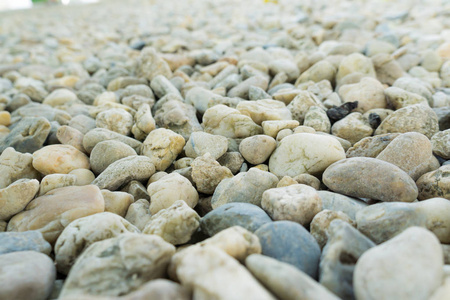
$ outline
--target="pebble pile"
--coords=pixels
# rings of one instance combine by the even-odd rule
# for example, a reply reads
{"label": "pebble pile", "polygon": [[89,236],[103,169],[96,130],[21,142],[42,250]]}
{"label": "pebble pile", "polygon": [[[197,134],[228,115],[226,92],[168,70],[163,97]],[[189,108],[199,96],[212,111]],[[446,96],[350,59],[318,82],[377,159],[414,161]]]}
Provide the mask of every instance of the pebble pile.
{"label": "pebble pile", "polygon": [[450,300],[450,1],[280,1],[276,4],[259,0],[171,0],[113,0],[85,6],[49,7],[0,14],[0,299],[29,300],[120,300],[171,299],[184,300],[349,299]]}

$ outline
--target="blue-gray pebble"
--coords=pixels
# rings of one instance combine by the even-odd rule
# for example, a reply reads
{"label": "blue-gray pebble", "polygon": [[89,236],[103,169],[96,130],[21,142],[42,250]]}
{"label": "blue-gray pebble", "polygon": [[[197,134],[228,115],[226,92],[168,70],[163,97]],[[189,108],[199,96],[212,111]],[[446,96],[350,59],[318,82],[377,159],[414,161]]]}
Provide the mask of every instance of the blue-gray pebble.
{"label": "blue-gray pebble", "polygon": [[206,235],[212,236],[225,229],[234,226],[240,226],[252,232],[254,232],[263,225],[272,221],[265,211],[258,206],[248,203],[232,202],[234,203],[225,204],[211,211],[204,216],[201,221],[201,229]]}
{"label": "blue-gray pebble", "polygon": [[316,241],[308,231],[301,225],[297,223],[289,221],[279,221],[265,224],[258,229],[255,233],[259,238],[262,248],[262,254],[292,265],[303,271],[313,278],[317,278],[318,269],[320,256],[321,254],[320,248]]}

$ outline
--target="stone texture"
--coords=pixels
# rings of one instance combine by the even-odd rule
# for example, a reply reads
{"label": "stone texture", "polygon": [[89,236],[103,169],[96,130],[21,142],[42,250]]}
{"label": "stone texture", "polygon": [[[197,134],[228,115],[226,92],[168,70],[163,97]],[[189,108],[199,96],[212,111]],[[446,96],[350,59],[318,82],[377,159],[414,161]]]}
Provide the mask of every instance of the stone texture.
{"label": "stone texture", "polygon": [[254,204],[258,206],[261,206],[262,195],[265,190],[276,187],[278,179],[274,174],[254,168],[253,168],[246,172],[241,172],[232,178],[222,180],[216,188],[211,201],[212,208],[215,209],[218,207],[227,203],[236,202],[241,202]]}
{"label": "stone texture", "polygon": [[279,187],[266,190],[262,196],[261,206],[269,215],[274,221],[283,220],[293,221],[299,223],[304,226],[307,226],[311,222],[315,215],[322,210],[322,204],[321,199],[314,188],[301,184],[295,184],[284,187]]}
{"label": "stone texture", "polygon": [[450,130],[443,130],[445,131],[440,131],[433,135],[431,139],[432,151],[437,155],[445,159],[450,159]]}
{"label": "stone texture", "polygon": [[49,243],[53,244],[66,226],[73,221],[79,218],[104,211],[104,201],[99,189],[95,186],[90,185],[79,187],[73,186],[56,189],[49,192],[45,195],[37,198],[30,202],[24,210],[16,215],[9,221],[7,231],[17,231],[19,232],[31,230],[36,230],[40,231]]}
{"label": "stone texture", "polygon": [[342,160],[333,164],[324,171],[323,176],[323,181],[325,185],[333,191],[355,197],[367,198],[390,202],[394,201],[411,202],[417,198],[418,192],[416,185],[409,175],[395,165],[382,161],[378,159],[362,157],[355,157]]}
{"label": "stone texture", "polygon": [[151,81],[158,75],[162,75],[168,78],[172,77],[172,73],[169,66],[166,61],[159,57],[154,48],[147,47],[142,50],[138,59],[139,61],[137,73],[138,77],[143,77]]}
{"label": "stone texture", "polygon": [[60,297],[75,296],[86,294],[92,295],[113,296],[119,296],[124,295],[137,289],[150,280],[163,277],[168,264],[175,251],[175,247],[164,241],[161,237],[153,235],[146,235],[135,233],[126,233],[115,237],[95,243],[88,247],[78,259],[72,268],[64,284]]}
{"label": "stone texture", "polygon": [[130,134],[134,122],[133,117],[130,113],[125,110],[121,108],[114,108],[105,110],[96,115],[96,124],[97,128],[104,128],[118,133],[126,136]]}
{"label": "stone texture", "polygon": [[288,263],[296,267],[313,278],[317,278],[320,253],[320,248],[315,240],[304,227],[295,222],[287,221],[278,221],[265,224],[255,231],[255,233],[259,238],[262,248],[262,254],[276,259],[282,262]]}
{"label": "stone texture", "polygon": [[147,189],[151,199],[150,208],[150,213],[153,215],[162,209],[165,209],[169,207],[178,200],[182,200],[186,202],[189,207],[194,208],[198,201],[199,197],[197,192],[188,179],[177,173],[171,173],[150,184]]}
{"label": "stone texture", "polygon": [[142,232],[145,234],[151,234],[161,236],[166,241],[174,245],[184,244],[189,241],[194,233],[200,226],[200,216],[182,200],[177,200],[172,205],[165,209],[162,209],[155,214],[151,216],[150,220],[147,222],[145,227]]}
{"label": "stone texture", "polygon": [[4,189],[0,189],[0,220],[7,221],[16,214],[22,211],[35,196],[39,189],[39,182],[34,179],[21,179],[16,181]]}
{"label": "stone texture", "polygon": [[321,249],[324,247],[328,240],[329,231],[329,227],[332,222],[337,219],[344,221],[353,226],[356,226],[356,223],[347,215],[341,211],[336,211],[325,209],[315,215],[310,225],[310,231],[311,235],[315,238]]}
{"label": "stone texture", "polygon": [[91,167],[95,174],[99,174],[103,172],[109,165],[118,160],[123,158],[137,154],[133,148],[126,144],[117,140],[106,140],[96,144],[92,150],[90,154],[90,161]]}
{"label": "stone texture", "polygon": [[140,232],[137,228],[121,217],[109,212],[104,212],[77,219],[69,224],[63,231],[56,242],[54,249],[56,266],[58,271],[63,274],[68,274],[71,268],[74,264],[77,258],[91,245],[97,242],[116,237],[121,234],[130,232],[133,233]]}
{"label": "stone texture", "polygon": [[83,153],[74,147],[69,145],[49,145],[33,153],[33,167],[41,173],[45,175],[57,173],[66,174],[73,170],[81,168],[89,169],[90,167],[89,158]]}
{"label": "stone texture", "polygon": [[243,139],[239,145],[239,151],[246,161],[250,163],[255,165],[263,163],[268,159],[276,147],[276,141],[272,138],[265,135],[256,135]]}
{"label": "stone texture", "polygon": [[139,155],[142,144],[141,142],[134,139],[106,129],[102,128],[96,128],[91,130],[86,133],[83,139],[83,145],[86,151],[90,153],[97,144],[103,141],[108,140],[116,140],[126,144],[134,149]]}
{"label": "stone texture", "polygon": [[197,158],[193,161],[191,165],[192,169],[192,179],[196,185],[197,191],[202,193],[209,194],[213,194],[218,184],[223,180],[227,178],[232,178],[233,176],[232,172],[226,167],[222,166],[216,161],[213,158],[208,152],[202,156]]}
{"label": "stone texture", "polygon": [[41,196],[54,189],[68,186],[72,186],[76,185],[77,179],[78,178],[74,175],[66,174],[51,174],[44,177],[41,182],[38,195]]}
{"label": "stone texture", "polygon": [[26,251],[34,251],[43,253],[47,255],[50,255],[52,248],[50,244],[44,239],[41,232],[37,231],[27,231],[23,232],[0,232],[0,255],[13,252]]}
{"label": "stone texture", "polygon": [[[428,299],[441,283],[443,274],[443,262],[442,249],[434,235],[425,229],[415,227],[408,229],[398,236],[383,244],[372,248],[365,252],[359,259],[356,265],[354,273],[354,288],[356,299],[374,298],[379,299],[399,299],[403,298],[414,299]],[[409,255],[404,255],[406,251]]]}
{"label": "stone texture", "polygon": [[329,210],[339,212],[339,211],[344,213],[348,216],[353,220],[355,220],[357,212],[362,209],[368,206],[367,203],[338,193],[334,193],[329,191],[318,191],[319,196],[321,197],[322,201],[323,210]]}
{"label": "stone texture", "polygon": [[400,136],[400,133],[386,133],[388,134],[375,135],[377,136],[363,138],[363,139],[356,143],[350,148],[346,152],[347,158],[356,157],[369,157],[376,158],[388,145],[392,140]]}
{"label": "stone texture", "polygon": [[151,159],[145,156],[133,155],[118,160],[109,165],[92,183],[102,189],[116,190],[123,185],[133,180],[137,180],[141,181],[146,180],[155,173],[155,167]]}
{"label": "stone texture", "polygon": [[354,144],[364,138],[371,136],[373,132],[373,130],[368,121],[361,113],[357,112],[353,112],[346,116],[342,119],[334,123],[331,129],[332,134],[348,141],[352,144]]}
{"label": "stone texture", "polygon": [[0,187],[1,189],[5,188],[15,181],[19,179],[23,179],[27,178],[32,179],[39,179],[41,174],[33,168],[32,163],[33,158],[31,154],[27,153],[22,153],[15,151],[13,147],[9,147],[4,150],[0,156],[0,174],[3,174],[0,178]]}
{"label": "stone texture", "polygon": [[432,198],[437,197],[442,197],[450,200],[450,187],[448,181],[449,181],[450,165],[443,165],[443,166],[434,171],[426,173],[419,178],[416,183],[419,191],[418,199],[423,200]]}
{"label": "stone texture", "polygon": [[241,113],[250,117],[256,124],[261,125],[263,121],[278,120],[291,120],[292,118],[290,110],[286,108],[286,106],[283,102],[275,100],[267,99],[251,101],[241,101],[236,107]]}
{"label": "stone texture", "polygon": [[0,279],[2,283],[0,290],[0,299],[31,300],[46,300],[50,295],[56,276],[56,271],[52,261],[47,255],[38,252],[30,251],[17,252],[0,255]]}
{"label": "stone texture", "polygon": [[269,161],[269,168],[276,176],[283,176],[287,175],[293,177],[300,174],[306,173],[314,175],[322,172],[330,165],[335,162],[345,158],[345,153],[342,147],[338,141],[331,137],[307,133],[299,133],[285,137],[279,144],[273,153]]}
{"label": "stone texture", "polygon": [[218,135],[215,135],[199,131],[200,132],[194,132],[190,135],[189,139],[186,144],[184,149],[187,157],[195,158],[201,156],[208,153],[216,160],[227,152],[228,145],[228,141],[226,137]]}
{"label": "stone texture", "polygon": [[363,113],[375,108],[386,108],[386,104],[387,105],[383,87],[381,83],[377,80],[373,78],[369,77],[365,77],[358,83],[342,85],[339,89],[339,94],[344,102],[349,102],[358,101],[358,105],[355,111]]}
{"label": "stone texture", "polygon": [[134,201],[133,196],[125,192],[112,192],[108,190],[104,189],[101,192],[103,196],[105,203],[105,212],[110,212],[118,215],[124,217],[126,214],[129,207]]}

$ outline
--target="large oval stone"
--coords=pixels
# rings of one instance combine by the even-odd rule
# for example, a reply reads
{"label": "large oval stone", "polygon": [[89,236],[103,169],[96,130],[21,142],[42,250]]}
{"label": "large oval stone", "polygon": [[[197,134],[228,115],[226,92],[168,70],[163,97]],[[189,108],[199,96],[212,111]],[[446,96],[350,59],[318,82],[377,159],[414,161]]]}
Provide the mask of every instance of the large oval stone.
{"label": "large oval stone", "polygon": [[365,157],[355,157],[342,160],[333,164],[324,171],[323,178],[324,184],[333,191],[343,194],[355,197],[372,199],[391,202],[395,201],[408,202],[412,202],[417,198],[418,192],[416,185],[410,176],[398,167],[390,163],[377,159]]}

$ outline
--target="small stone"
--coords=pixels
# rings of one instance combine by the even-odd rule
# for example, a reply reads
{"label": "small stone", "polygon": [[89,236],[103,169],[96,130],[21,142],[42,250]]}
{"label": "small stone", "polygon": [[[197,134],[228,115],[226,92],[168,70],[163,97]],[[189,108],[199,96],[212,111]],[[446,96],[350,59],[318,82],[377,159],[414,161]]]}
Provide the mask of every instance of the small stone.
{"label": "small stone", "polygon": [[358,212],[356,216],[357,229],[378,244],[390,239],[409,227],[414,226],[424,227],[433,232],[442,243],[450,243],[450,223],[447,216],[450,211],[450,203],[445,198],[433,198],[422,201],[411,203],[400,203],[396,202],[390,203],[380,203],[366,207]]}
{"label": "small stone", "polygon": [[100,112],[96,117],[96,126],[99,128],[104,128],[118,133],[124,135],[130,135],[133,124],[133,116],[128,112],[123,109],[119,108],[110,109]]}
{"label": "small stone", "polygon": [[161,75],[167,78],[172,78],[172,73],[168,64],[163,59],[159,57],[154,48],[148,47],[142,48],[142,50],[138,59],[139,63],[137,65],[139,66],[136,74],[140,77],[143,77],[151,81],[157,76]]}
{"label": "small stone", "polygon": [[[259,282],[237,261],[220,249],[214,246],[206,246],[202,247],[194,246],[177,253],[172,259],[171,264],[176,265],[176,275],[183,286],[191,287],[195,296],[204,299],[212,299],[223,300],[232,298],[238,295],[246,299],[264,300],[268,299],[272,300],[275,299],[269,292],[265,290]],[[227,282],[233,286],[231,290],[228,285],[219,284],[222,282]]]}
{"label": "small stone", "polygon": [[96,144],[92,150],[90,154],[90,161],[91,167],[95,174],[99,174],[103,172],[107,167],[116,161],[126,157],[136,155],[136,152],[133,148],[126,144],[117,140],[106,140]]}
{"label": "small stone", "polygon": [[[355,296],[358,299],[365,299],[369,298],[378,299],[400,299],[404,298],[413,299],[428,299],[431,295],[441,284],[443,273],[443,260],[442,249],[437,239],[428,230],[421,228],[413,227],[406,230],[401,234],[385,243],[367,250],[359,259],[355,268],[353,281]],[[409,255],[404,255],[406,251]]]}
{"label": "small stone", "polygon": [[450,159],[450,130],[443,130],[445,131],[440,131],[433,135],[431,139],[431,143],[433,152],[434,153],[445,159]]}
{"label": "small stone", "polygon": [[330,108],[326,111],[327,115],[331,121],[335,122],[340,120],[344,118],[351,113],[351,111],[355,109],[358,105],[358,101],[354,101],[352,102],[346,102],[342,104],[339,106],[334,106]]}
{"label": "small stone", "polygon": [[9,112],[5,111],[0,111],[0,125],[7,126],[9,126],[11,123],[11,116]]}
{"label": "small stone", "polygon": [[372,61],[374,65],[377,76],[377,78],[381,83],[386,84],[392,86],[396,80],[404,75],[404,70],[399,62],[395,60],[393,56],[386,53],[380,53],[372,57]]}
{"label": "small stone", "polygon": [[[376,158],[393,164],[397,166],[407,173],[415,181],[421,176],[426,173],[435,169],[430,168],[430,160],[437,160],[432,154],[432,146],[428,138],[422,134],[414,132],[404,133],[393,140]],[[440,164],[433,164],[438,168]]]}
{"label": "small stone", "polygon": [[264,100],[248,101],[242,101],[237,105],[236,109],[240,111],[241,113],[250,117],[256,124],[261,125],[263,121],[278,120],[291,120],[292,118],[290,110],[286,108],[286,106],[283,102],[275,100],[265,99]]}
{"label": "small stone", "polygon": [[132,127],[131,131],[136,139],[143,141],[149,133],[156,128],[155,120],[151,114],[150,106],[147,104],[142,104],[138,109],[134,117],[135,122]]}
{"label": "small stone", "polygon": [[239,151],[245,159],[248,162],[255,165],[263,163],[268,159],[276,147],[276,143],[275,139],[265,135],[256,135],[243,139],[239,146]]}
{"label": "small stone", "polygon": [[301,174],[294,177],[293,180],[300,184],[304,184],[312,187],[317,190],[319,190],[320,186],[321,183],[319,179],[309,174]]}
{"label": "small stone", "polygon": [[372,137],[367,137],[362,139],[347,150],[346,154],[347,158],[356,157],[370,157],[375,158],[387,147],[389,143],[400,135],[400,133],[390,133],[386,134],[377,135]]}
{"label": "small stone", "polygon": [[52,247],[43,237],[40,231],[26,231],[24,232],[0,232],[0,254],[4,254],[13,252],[26,251],[33,251],[40,252],[47,255],[51,255]]}
{"label": "small stone", "polygon": [[386,118],[380,125],[375,132],[375,135],[390,133],[418,132],[424,134],[430,139],[433,135],[439,131],[438,119],[436,113],[430,108],[419,104],[415,104],[397,110]]}
{"label": "small stone", "polygon": [[45,104],[49,105],[53,107],[60,106],[65,104],[69,102],[72,102],[77,100],[77,95],[73,92],[68,89],[56,89],[51,93],[47,96],[45,98],[42,103]]}
{"label": "small stone", "polygon": [[353,112],[348,115],[342,119],[333,124],[331,130],[332,134],[347,140],[352,144],[354,144],[364,138],[372,135],[373,130],[368,121],[361,113],[357,112]]}
{"label": "small stone", "polygon": [[142,150],[142,154],[150,158],[150,162],[154,164],[156,171],[164,171],[175,161],[178,154],[182,151],[185,144],[185,140],[181,135],[177,134],[170,130],[162,128],[158,128],[160,129],[153,130],[147,137],[143,143]]}
{"label": "small stone", "polygon": [[109,165],[92,183],[102,189],[116,190],[125,184],[126,184],[132,180],[136,180],[141,181],[148,180],[149,177],[155,173],[155,167],[151,159],[145,156],[133,155],[118,160]]}
{"label": "small stone", "polygon": [[321,60],[313,65],[300,75],[295,83],[296,86],[302,83],[310,81],[319,82],[323,80],[327,80],[334,83],[334,79],[336,72],[336,68],[329,62],[325,60]]}
{"label": "small stone", "polygon": [[141,199],[150,200],[150,197],[145,186],[140,182],[135,180],[131,181],[126,185],[121,190],[131,195],[136,199]]}
{"label": "small stone", "polygon": [[39,182],[34,179],[21,179],[11,184],[7,187],[0,190],[0,220],[8,221],[12,217],[23,210],[28,204],[35,196],[39,189]]}
{"label": "small stone", "polygon": [[307,133],[299,133],[285,137],[279,144],[270,158],[269,163],[270,170],[277,176],[283,176],[287,175],[293,177],[303,173],[316,174],[325,170],[328,166],[337,161],[345,158],[345,154],[344,150],[338,141],[331,137]]}
{"label": "small stone", "polygon": [[248,99],[249,90],[250,86],[254,86],[259,87],[264,90],[266,90],[268,86],[268,81],[265,77],[257,75],[258,76],[253,76],[245,80],[236,86],[231,89],[227,94],[228,97],[238,97],[244,99]]}
{"label": "small stone", "polygon": [[130,205],[126,214],[125,219],[134,225],[140,230],[142,231],[144,228],[147,222],[150,220],[151,216],[149,210],[150,202],[144,199],[140,199]]}
{"label": "small stone", "polygon": [[245,261],[246,266],[258,280],[264,284],[274,295],[283,300],[298,299],[312,299],[337,300],[338,298],[306,274],[293,266],[275,259],[259,254],[251,254]]}
{"label": "small stone", "polygon": [[306,227],[311,222],[315,215],[322,210],[322,206],[321,199],[314,188],[300,184],[295,184],[286,187],[274,188],[266,190],[263,194],[261,204],[262,207],[274,221],[285,220],[296,222]]}
{"label": "small stone", "polygon": [[433,171],[424,174],[418,179],[416,183],[419,191],[418,199],[423,200],[436,197],[440,197],[445,198],[450,200],[450,187],[449,183],[450,177],[450,165],[443,165],[443,166]]}
{"label": "small stone", "polygon": [[301,124],[303,124],[306,114],[311,106],[317,106],[321,108],[325,108],[324,107],[320,100],[312,93],[308,91],[301,91],[290,103],[287,107],[291,112],[292,116],[292,119],[297,121]]}
{"label": "small stone", "polygon": [[317,278],[320,253],[320,248],[315,240],[304,227],[297,223],[289,221],[278,221],[265,224],[255,231],[255,233],[259,238],[262,248],[262,254],[276,259],[282,262],[288,263],[296,267],[313,278]]}
{"label": "small stone", "polygon": [[182,200],[177,200],[172,205],[165,209],[162,209],[152,216],[141,233],[161,236],[165,241],[174,245],[178,245],[183,244],[189,241],[194,233],[198,228],[200,224],[200,216]]}
{"label": "small stone", "polygon": [[187,157],[196,158],[205,154],[208,153],[216,160],[226,153],[228,148],[228,141],[226,137],[220,135],[216,135],[203,132],[199,131],[200,132],[193,132],[190,136],[188,141],[187,141],[184,149]]}
{"label": "small stone", "polygon": [[72,186],[76,185],[77,177],[73,175],[67,174],[49,174],[44,177],[41,182],[38,196],[41,196],[54,189],[68,186]]}
{"label": "small stone", "polygon": [[199,197],[197,192],[188,179],[177,173],[171,173],[150,184],[147,189],[151,199],[150,212],[153,215],[162,209],[165,209],[169,207],[178,200],[182,200],[186,202],[189,207],[194,208],[198,201]]}
{"label": "small stone", "polygon": [[378,159],[362,157],[356,157],[341,160],[328,167],[323,174],[323,181],[325,185],[333,191],[354,197],[367,198],[383,201],[392,202],[392,201],[411,202],[417,198],[418,192],[415,183],[410,176],[398,167],[390,163],[385,162]]}
{"label": "small stone", "polygon": [[69,171],[69,175],[74,175],[76,178],[75,185],[80,186],[89,185],[95,178],[95,176],[93,172],[87,169],[80,168],[82,169],[76,169],[70,172]]}
{"label": "small stone", "polygon": [[336,79],[338,82],[344,78],[345,76],[355,72],[359,72],[370,77],[376,78],[376,73],[371,59],[359,53],[354,53],[347,56],[341,61],[336,75]]}
{"label": "small stone", "polygon": [[69,145],[49,145],[33,153],[33,167],[41,173],[45,175],[57,173],[66,174],[76,169],[81,168],[90,168],[89,158],[83,153],[78,150],[74,147]]}
{"label": "small stone", "polygon": [[192,169],[192,179],[195,183],[198,191],[202,193],[209,194],[213,194],[218,184],[224,179],[233,177],[232,173],[227,167],[221,166],[208,152],[202,156],[197,158],[193,161],[191,165]]}
{"label": "small stone", "polygon": [[151,78],[151,82],[150,86],[158,98],[161,98],[167,95],[172,94],[176,94],[174,95],[180,96],[180,93],[178,89],[167,79],[171,77],[172,76],[165,76],[161,74],[156,76],[152,79]]}
{"label": "small stone", "polygon": [[318,191],[319,196],[321,197],[322,201],[323,210],[340,211],[344,213],[349,216],[352,220],[356,220],[356,215],[358,211],[368,206],[366,202],[349,197],[343,195],[338,193],[334,193],[329,191]]}
{"label": "small stone", "polygon": [[326,111],[321,108],[317,106],[311,106],[307,112],[305,116],[304,122],[303,124],[304,126],[308,126],[315,129],[317,131],[319,131],[329,133],[331,129],[331,123],[328,117]]}
{"label": "small stone", "polygon": [[56,276],[56,271],[52,260],[47,255],[33,251],[23,251],[0,255],[0,270],[1,268],[0,279],[2,283],[0,290],[0,298],[4,299],[27,300],[46,300],[50,296]]}
{"label": "small stone", "polygon": [[105,203],[105,211],[113,213],[118,215],[124,218],[130,205],[134,202],[134,198],[132,195],[125,192],[112,192],[108,190],[101,190]]}
{"label": "small stone", "polygon": [[94,243],[84,251],[73,266],[65,282],[61,293],[60,298],[71,296],[79,296],[84,294],[106,296],[117,296],[124,295],[137,289],[150,280],[163,277],[170,259],[175,252],[175,247],[164,241],[161,237],[154,235],[147,235],[135,233],[125,233],[115,237]]}
{"label": "small stone", "polygon": [[9,134],[4,137],[0,137],[0,153],[4,151],[7,147],[13,147],[16,151],[24,153],[32,153],[41,148],[42,147],[50,132],[51,126],[48,120],[42,117],[25,117],[17,123],[14,126],[9,133]]}
{"label": "small stone", "polygon": [[288,176],[284,176],[278,183],[276,188],[286,187],[289,186],[294,185],[299,183],[292,178],[293,177]]}
{"label": "small stone", "polygon": [[214,210],[215,209],[224,204],[234,202],[241,202],[254,204],[258,206],[261,206],[262,195],[265,190],[276,187],[279,180],[274,174],[260,170],[256,168],[252,168],[247,172],[242,172],[231,178],[222,180],[216,188],[216,189],[211,200],[211,204]]}
{"label": "small stone", "polygon": [[62,125],[64,126],[59,127],[57,131],[56,136],[59,141],[61,144],[70,145],[82,152],[86,152],[86,151],[83,146],[83,140],[84,136],[81,132],[74,128],[66,125]]}
{"label": "small stone", "polygon": [[358,105],[355,111],[359,112],[364,113],[371,109],[378,108],[386,108],[386,104],[387,105],[383,87],[381,83],[377,80],[369,77],[365,77],[358,83],[343,85],[339,88],[339,94],[344,102],[349,102],[358,101]]}
{"label": "small stone", "polygon": [[49,192],[45,195],[37,198],[31,201],[24,210],[16,215],[9,221],[7,230],[21,232],[31,230],[37,230],[41,232],[46,240],[52,244],[54,243],[64,228],[71,222],[81,217],[105,211],[104,210],[104,201],[99,189],[95,186],[90,185],[81,187],[72,186],[56,189]]}
{"label": "small stone", "polygon": [[293,129],[299,126],[299,122],[295,120],[282,120],[278,121],[266,121],[262,122],[262,126],[264,135],[267,135],[271,137],[275,138],[280,131],[286,129]]}
{"label": "small stone", "polygon": [[239,152],[227,152],[223,155],[217,160],[221,165],[226,167],[231,170],[232,174],[234,174],[238,173],[241,167],[244,162],[244,158],[242,156]]}
{"label": "small stone", "polygon": [[83,139],[83,145],[86,151],[90,153],[97,144],[103,141],[110,140],[116,140],[120,142],[124,143],[131,147],[139,154],[141,149],[142,143],[134,139],[106,129],[102,128],[95,128],[86,133]]}
{"label": "small stone", "polygon": [[56,264],[58,272],[64,274],[68,274],[71,268],[74,264],[76,260],[81,254],[85,250],[94,243],[107,239],[116,237],[123,233],[133,232],[131,233],[140,232],[137,228],[121,217],[108,212],[103,212],[78,219],[70,223],[63,231],[56,242],[54,251]]}
{"label": "small stone", "polygon": [[335,211],[324,209],[314,216],[310,225],[310,231],[311,235],[315,238],[321,249],[324,247],[328,240],[329,227],[333,220],[339,219],[353,226],[356,226],[356,223],[348,216],[344,212],[340,211]]}
{"label": "small stone", "polygon": [[203,121],[202,125],[204,128],[205,132],[217,135],[220,135],[231,138],[243,138],[262,133],[262,128],[258,125],[248,116],[243,114],[236,109],[220,104],[207,109],[203,117]]}
{"label": "small stone", "polygon": [[358,260],[364,252],[376,245],[353,227],[343,221],[336,220],[331,222],[328,232],[329,236],[327,244],[323,250],[321,257],[319,278],[321,284],[336,295],[344,299],[354,299],[353,284],[353,275],[355,266]]}
{"label": "small stone", "polygon": [[95,128],[96,128],[95,119],[92,118],[85,115],[78,115],[74,117],[69,121],[68,126],[69,126],[76,129],[82,133],[83,134],[85,134],[91,130]]}
{"label": "small stone", "polygon": [[240,226],[251,232],[255,231],[264,224],[272,221],[268,215],[262,209],[255,205],[247,203],[234,202],[225,204],[207,213],[201,220],[201,228],[203,232],[210,236],[213,236],[217,233],[227,228],[235,226]]}
{"label": "small stone", "polygon": [[0,174],[3,174],[0,177],[0,189],[6,188],[13,182],[19,179],[23,179],[27,178],[32,179],[40,179],[40,173],[33,168],[32,163],[33,158],[31,154],[27,153],[23,154],[14,150],[15,148],[9,147],[2,152],[0,156]]}
{"label": "small stone", "polygon": [[400,88],[394,87],[389,87],[384,91],[386,98],[388,102],[395,110],[412,105],[417,104],[421,104],[425,106],[429,106],[427,99],[420,95],[406,91]]}

